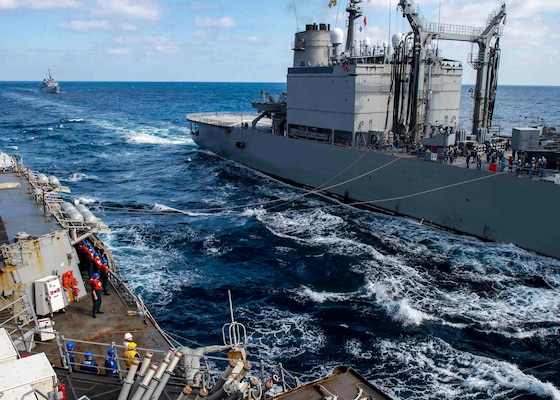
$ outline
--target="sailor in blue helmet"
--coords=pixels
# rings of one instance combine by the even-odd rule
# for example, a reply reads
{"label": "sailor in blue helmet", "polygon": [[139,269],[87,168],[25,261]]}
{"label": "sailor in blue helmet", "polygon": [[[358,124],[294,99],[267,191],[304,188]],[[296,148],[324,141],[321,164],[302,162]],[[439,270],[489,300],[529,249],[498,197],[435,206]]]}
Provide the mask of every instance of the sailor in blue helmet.
{"label": "sailor in blue helmet", "polygon": [[92,317],[96,319],[96,314],[104,313],[100,309],[101,305],[101,301],[102,291],[103,287],[101,282],[99,273],[95,272],[89,282],[91,287],[91,291],[93,303],[92,312]]}
{"label": "sailor in blue helmet", "polygon": [[[72,367],[73,369],[75,366],[75,357],[74,353],[75,345],[71,342],[70,342],[66,344],[67,355],[67,359]],[[66,362],[64,362],[63,365],[66,365]]]}
{"label": "sailor in blue helmet", "polygon": [[118,369],[117,362],[115,358],[115,350],[112,348],[110,348],[107,353],[108,357],[106,358],[104,364],[106,376],[118,376]]}
{"label": "sailor in blue helmet", "polygon": [[93,373],[98,374],[99,372],[99,368],[97,363],[92,359],[93,355],[92,351],[87,350],[85,354],[85,360],[81,363],[80,367],[80,371],[89,373]]}

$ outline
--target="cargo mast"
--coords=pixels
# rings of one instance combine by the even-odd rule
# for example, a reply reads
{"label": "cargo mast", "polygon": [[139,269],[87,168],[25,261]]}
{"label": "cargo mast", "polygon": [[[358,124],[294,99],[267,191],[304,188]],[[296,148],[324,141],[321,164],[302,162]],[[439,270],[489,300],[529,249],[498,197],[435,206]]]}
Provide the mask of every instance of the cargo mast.
{"label": "cargo mast", "polygon": [[[476,55],[469,54],[469,63],[477,72],[476,86],[473,94],[475,101],[474,105],[472,133],[483,141],[485,133],[491,126],[497,83],[497,75],[499,63],[499,37],[502,32],[502,25],[506,21],[505,2],[489,16],[486,28],[480,28],[427,22],[418,9],[407,0],[400,0],[399,5],[404,15],[408,20],[414,33],[414,51],[423,54],[419,64],[415,66],[413,77],[416,84],[415,95],[412,104],[417,116],[420,112],[420,100],[418,94],[422,82],[424,57],[428,41],[437,39],[441,40],[464,41],[478,44],[479,50]],[[428,114],[419,118],[420,124],[424,124],[424,131],[429,127]],[[414,130],[417,137],[421,127],[414,126]],[[424,100],[428,103],[426,109],[429,109],[429,97]]]}

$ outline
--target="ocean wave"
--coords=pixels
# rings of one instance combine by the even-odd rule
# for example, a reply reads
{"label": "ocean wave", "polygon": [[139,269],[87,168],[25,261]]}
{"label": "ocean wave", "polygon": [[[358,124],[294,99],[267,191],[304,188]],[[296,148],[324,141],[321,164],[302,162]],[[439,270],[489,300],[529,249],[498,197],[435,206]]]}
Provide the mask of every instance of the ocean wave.
{"label": "ocean wave", "polygon": [[[374,372],[378,378],[377,381],[392,388],[396,395],[406,397],[413,390],[416,398],[440,400],[461,398],[466,399],[487,398],[491,399],[544,397],[545,398],[560,399],[560,393],[554,385],[540,380],[522,371],[515,364],[456,350],[443,341],[435,339],[424,340],[412,339],[390,341],[386,340],[378,340],[376,353],[382,356],[382,362],[386,370],[391,372],[390,376],[384,376],[383,370]],[[353,355],[359,358],[360,354],[354,350]]]}
{"label": "ocean wave", "polygon": [[304,285],[298,293],[301,297],[309,300],[315,303],[323,303],[329,301],[335,301],[335,302],[347,300],[353,297],[352,294],[344,293],[340,293],[326,292],[324,291],[320,292]]}
{"label": "ocean wave", "polygon": [[248,348],[253,356],[263,359],[274,361],[282,360],[284,358],[296,358],[306,353],[313,354],[326,345],[326,335],[319,327],[313,317],[305,313],[295,313],[266,306],[258,309],[250,309],[243,307],[237,308],[237,317],[241,320],[246,320],[248,335]]}
{"label": "ocean wave", "polygon": [[61,179],[62,181],[67,182],[78,182],[86,180],[93,180],[98,179],[97,176],[93,175],[87,175],[83,173],[72,173],[69,177]]}
{"label": "ocean wave", "polygon": [[67,118],[65,119],[61,119],[60,122],[61,124],[68,123],[81,123],[85,122],[85,119],[83,118]]}

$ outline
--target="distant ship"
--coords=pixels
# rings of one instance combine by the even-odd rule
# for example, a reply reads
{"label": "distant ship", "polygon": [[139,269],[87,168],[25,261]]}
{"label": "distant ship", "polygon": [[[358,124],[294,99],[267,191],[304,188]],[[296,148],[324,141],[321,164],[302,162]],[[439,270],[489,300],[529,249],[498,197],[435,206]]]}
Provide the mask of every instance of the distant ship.
{"label": "distant ship", "polygon": [[[486,26],[481,28],[429,22],[409,0],[400,0],[399,7],[411,26],[410,34],[393,34],[391,47],[386,43],[373,46],[368,38],[358,41],[355,37],[356,26],[362,23],[361,0],[350,0],[346,8],[348,16],[345,47],[341,49],[344,32],[327,24],[311,24],[295,35],[293,65],[287,73],[287,93],[278,98],[266,93],[251,105],[259,112],[251,115],[215,112],[188,114],[192,138],[199,147],[282,180],[330,195],[352,205],[413,218],[421,222],[487,240],[509,243],[549,256],[560,258],[560,231],[546,210],[555,214],[560,196],[559,175],[547,170],[545,179],[527,174],[519,178],[515,172],[509,173],[505,159],[478,170],[475,161],[480,155],[480,147],[474,147],[471,168],[447,162],[449,152],[467,142],[481,145],[488,140],[492,121],[500,56],[499,41],[507,15],[504,3],[489,15]],[[471,135],[458,127],[463,66],[460,62],[441,57],[436,41],[464,41],[478,44],[478,52],[469,55],[468,62],[477,72]]]}
{"label": "distant ship", "polygon": [[47,93],[52,93],[59,94],[60,92],[60,86],[58,82],[53,79],[49,68],[47,75],[47,77],[43,79],[43,84],[42,82],[41,90]]}

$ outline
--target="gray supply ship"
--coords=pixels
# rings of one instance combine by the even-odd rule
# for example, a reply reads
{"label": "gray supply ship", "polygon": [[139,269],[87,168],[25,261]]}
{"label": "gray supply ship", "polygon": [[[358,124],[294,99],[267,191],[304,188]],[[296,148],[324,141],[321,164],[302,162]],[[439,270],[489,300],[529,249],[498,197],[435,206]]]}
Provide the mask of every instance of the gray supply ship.
{"label": "gray supply ship", "polygon": [[60,92],[60,86],[58,82],[53,78],[49,68],[46,78],[44,78],[42,83],[41,90],[47,93],[59,94]]}
{"label": "gray supply ship", "polygon": [[[411,33],[392,35],[392,45],[372,46],[369,40],[356,41],[355,28],[362,15],[359,0],[350,0],[346,8],[348,18],[345,45],[342,30],[326,24],[311,24],[295,35],[293,63],[287,74],[287,92],[278,98],[262,92],[262,99],[251,104],[258,112],[251,115],[236,113],[199,113],[187,115],[193,140],[201,148],[210,150],[221,157],[244,165],[291,183],[333,196],[349,204],[416,219],[421,222],[488,240],[509,243],[549,256],[560,258],[560,228],[553,222],[560,196],[560,180],[556,171],[546,171],[545,177],[509,173],[505,164],[490,164],[478,170],[474,160],[481,155],[474,149],[472,164],[447,163],[447,154],[460,144],[471,140],[483,145],[491,132],[500,55],[499,42],[506,16],[505,3],[489,14],[486,26],[480,28],[427,22],[418,9],[407,0],[400,0],[399,7],[411,26]],[[436,44],[446,40],[476,43],[479,51],[469,55],[468,62],[477,71],[471,134],[459,129],[459,108],[463,67],[460,62],[443,58]]]}
{"label": "gray supply ship", "polygon": [[[234,319],[231,294],[229,303],[231,320],[223,325],[220,344],[200,344],[172,337],[158,325],[139,296],[135,295],[121,275],[109,250],[99,238],[110,229],[85,206],[69,197],[70,189],[61,185],[59,179],[25,168],[21,158],[0,152],[0,398],[26,400],[78,400],[101,399],[107,400],[208,399],[280,399],[367,398],[385,400],[392,399],[350,367],[334,367],[333,374],[305,384],[302,377],[270,363],[250,362],[245,350],[246,327]],[[104,289],[111,295],[102,295],[102,313],[93,319],[89,275],[94,276],[92,263],[98,258],[108,263],[110,279]],[[130,334],[134,343],[122,342]]]}

